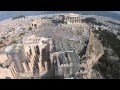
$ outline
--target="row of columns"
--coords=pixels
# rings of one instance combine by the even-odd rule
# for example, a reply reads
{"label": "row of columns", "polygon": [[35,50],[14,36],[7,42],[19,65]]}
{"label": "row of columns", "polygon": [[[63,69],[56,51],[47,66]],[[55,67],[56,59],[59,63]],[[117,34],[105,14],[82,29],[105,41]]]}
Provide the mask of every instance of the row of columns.
{"label": "row of columns", "polygon": [[[18,74],[14,65],[13,65],[10,68],[12,75],[15,78],[17,77],[17,75]],[[13,63],[12,63],[13,64]]]}
{"label": "row of columns", "polygon": [[[37,55],[35,54],[36,52],[35,52],[35,49],[34,46],[31,47],[31,52],[32,52],[31,58],[29,58],[30,59],[30,62],[28,62],[28,64],[24,62],[24,63],[22,63],[23,64],[23,68],[24,68],[25,72],[31,71],[30,72],[33,72],[33,64],[34,64],[34,60],[36,59],[33,57]],[[39,58],[39,61],[37,62],[38,63],[38,67],[39,67],[39,72],[42,72],[42,71],[47,71],[47,62],[44,62],[45,65],[45,70],[44,67],[42,66],[42,62],[43,60],[42,60],[43,58],[42,57],[44,56],[42,55],[42,49],[39,47],[40,57],[38,57]],[[28,47],[26,47],[27,49]],[[28,49],[29,50],[29,49]],[[29,52],[29,51],[28,52]],[[29,53],[30,54],[30,53]],[[28,54],[27,55],[28,55]],[[29,68],[29,69],[28,69]]]}
{"label": "row of columns", "polygon": [[65,21],[67,22],[76,23],[80,23],[81,21],[80,22],[80,17],[65,17]]}

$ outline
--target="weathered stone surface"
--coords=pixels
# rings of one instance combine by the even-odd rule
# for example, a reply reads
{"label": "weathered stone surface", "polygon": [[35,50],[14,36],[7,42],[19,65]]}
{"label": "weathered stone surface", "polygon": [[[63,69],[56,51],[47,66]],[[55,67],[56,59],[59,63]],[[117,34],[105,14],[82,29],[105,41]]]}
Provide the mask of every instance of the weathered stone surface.
{"label": "weathered stone surface", "polygon": [[95,65],[93,64],[96,64],[97,63],[100,57],[104,54],[104,50],[102,45],[99,40],[95,37],[92,31],[90,31],[89,43],[88,44],[86,54],[85,56],[87,57],[82,61],[84,61],[80,66],[84,68],[84,71],[81,72],[81,74],[84,74],[82,75],[87,77],[82,77],[86,79],[86,78],[90,78],[88,79],[93,78],[102,78],[100,74],[101,73],[99,73],[91,68]]}

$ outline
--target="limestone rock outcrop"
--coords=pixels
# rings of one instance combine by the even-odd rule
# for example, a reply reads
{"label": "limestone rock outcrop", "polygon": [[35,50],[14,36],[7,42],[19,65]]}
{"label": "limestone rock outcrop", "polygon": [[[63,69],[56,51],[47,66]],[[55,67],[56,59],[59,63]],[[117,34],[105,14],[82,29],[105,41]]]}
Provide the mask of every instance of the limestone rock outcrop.
{"label": "limestone rock outcrop", "polygon": [[97,63],[100,57],[104,54],[104,50],[102,45],[99,40],[95,37],[93,32],[91,30],[90,32],[89,43],[88,44],[85,56],[84,60],[81,61],[81,63],[80,67],[81,67],[80,71],[81,75],[82,73],[83,79],[88,79],[95,78],[93,79],[97,78],[95,79],[99,78],[103,78],[102,77],[99,73],[100,72],[98,72],[93,69],[92,70],[93,65]]}

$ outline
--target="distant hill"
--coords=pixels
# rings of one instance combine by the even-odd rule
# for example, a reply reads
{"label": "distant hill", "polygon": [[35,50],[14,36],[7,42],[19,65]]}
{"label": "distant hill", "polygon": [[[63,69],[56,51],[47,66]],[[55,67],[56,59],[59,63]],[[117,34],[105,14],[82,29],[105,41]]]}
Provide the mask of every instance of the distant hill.
{"label": "distant hill", "polygon": [[[120,14],[112,12],[106,11],[21,11],[19,14],[26,16],[36,15],[47,14],[61,13],[74,13],[86,15],[94,15],[103,16],[110,17],[118,19],[120,19]],[[0,20],[11,18],[15,17],[17,15],[18,17],[18,11],[7,11],[9,12],[6,11],[2,12],[4,11],[0,11]]]}
{"label": "distant hill", "polygon": [[[86,15],[96,15],[101,16],[110,17],[118,19],[120,19],[120,14],[112,12],[106,11],[54,11],[54,13],[59,13],[57,12],[62,13],[71,13],[69,12],[76,13]],[[51,13],[53,13],[52,11]]]}

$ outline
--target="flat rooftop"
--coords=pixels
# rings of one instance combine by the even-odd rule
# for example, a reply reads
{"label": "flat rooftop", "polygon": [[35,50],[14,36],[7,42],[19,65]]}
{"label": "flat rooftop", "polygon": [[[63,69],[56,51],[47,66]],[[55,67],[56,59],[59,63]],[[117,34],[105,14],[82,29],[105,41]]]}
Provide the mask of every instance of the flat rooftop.
{"label": "flat rooftop", "polygon": [[[45,37],[37,37],[35,35],[29,36],[24,38],[24,37],[22,41],[23,41],[23,44],[32,44],[32,43],[34,44],[35,43],[36,44],[36,43],[41,43],[41,42],[43,43],[45,41],[49,40],[49,38],[45,38]],[[42,42],[43,41],[43,42]]]}

